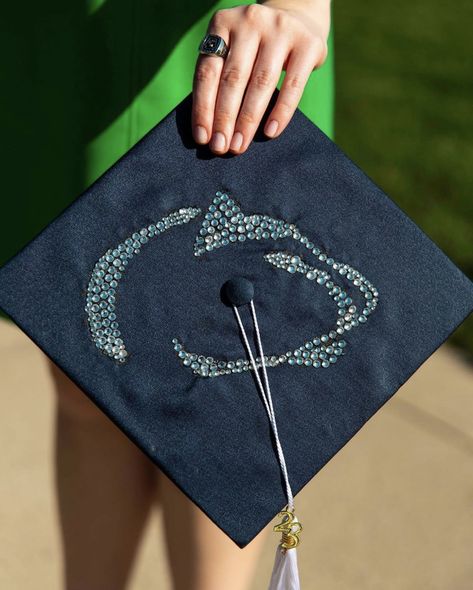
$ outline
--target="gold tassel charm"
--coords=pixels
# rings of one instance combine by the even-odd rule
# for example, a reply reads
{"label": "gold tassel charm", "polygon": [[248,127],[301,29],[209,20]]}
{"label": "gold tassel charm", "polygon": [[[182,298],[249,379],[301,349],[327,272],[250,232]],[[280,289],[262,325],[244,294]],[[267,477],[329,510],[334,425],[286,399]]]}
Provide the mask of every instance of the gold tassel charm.
{"label": "gold tassel charm", "polygon": [[302,526],[295,515],[294,510],[286,506],[285,509],[278,513],[278,517],[282,517],[282,521],[273,527],[274,532],[282,533],[280,547],[284,550],[296,548],[300,543],[300,539],[299,535],[302,530]]}

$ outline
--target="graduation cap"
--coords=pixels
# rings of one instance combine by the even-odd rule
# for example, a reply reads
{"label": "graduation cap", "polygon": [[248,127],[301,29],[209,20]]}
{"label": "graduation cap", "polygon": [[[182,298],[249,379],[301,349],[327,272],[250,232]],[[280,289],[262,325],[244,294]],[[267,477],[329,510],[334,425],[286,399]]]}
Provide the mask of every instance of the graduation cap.
{"label": "graduation cap", "polygon": [[235,543],[244,548],[278,512],[281,520],[275,528],[282,534],[273,577],[286,575],[281,570],[301,537],[292,499],[439,346],[473,308],[473,284],[415,224],[299,110],[278,139],[265,140],[260,130],[246,154],[220,157],[193,142],[190,123],[191,101],[190,95],[0,270],[0,305],[19,326]]}

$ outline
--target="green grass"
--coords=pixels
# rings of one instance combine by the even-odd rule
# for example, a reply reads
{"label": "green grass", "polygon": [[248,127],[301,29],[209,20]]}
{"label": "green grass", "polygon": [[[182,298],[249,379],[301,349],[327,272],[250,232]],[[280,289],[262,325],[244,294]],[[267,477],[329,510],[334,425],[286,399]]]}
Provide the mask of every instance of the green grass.
{"label": "green grass", "polygon": [[[334,17],[337,111],[336,109],[336,143],[388,193],[467,275],[473,278],[473,110],[473,70],[471,66],[473,51],[473,3],[469,0],[459,0],[455,2],[419,0],[400,0],[390,3],[366,0],[362,2],[333,2]],[[451,340],[473,356],[473,316],[457,330]]]}

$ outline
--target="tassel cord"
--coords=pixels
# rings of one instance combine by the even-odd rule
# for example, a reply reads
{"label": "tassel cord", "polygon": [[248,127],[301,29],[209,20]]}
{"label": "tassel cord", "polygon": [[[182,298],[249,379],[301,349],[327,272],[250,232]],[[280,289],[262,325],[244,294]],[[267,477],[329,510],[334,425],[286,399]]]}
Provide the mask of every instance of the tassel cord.
{"label": "tassel cord", "polygon": [[250,361],[252,365],[259,390],[260,390],[273,433],[275,441],[278,459],[285,484],[289,510],[294,510],[294,500],[292,490],[290,485],[286,463],[281,443],[279,437],[276,420],[265,362],[260,331],[253,300],[250,300],[250,306],[255,329],[259,355],[261,360],[264,383],[263,385],[253,353],[250,346],[248,338],[239,313],[238,309],[234,304],[233,308],[243,339]]}
{"label": "tassel cord", "polygon": [[[269,381],[267,373],[262,341],[254,304],[252,298],[249,302],[254,326],[256,334],[257,348],[261,361],[261,366],[263,374],[264,385],[258,370],[258,367],[239,313],[236,305],[232,306],[243,338],[247,353],[254,371],[255,378],[264,403],[275,440],[278,459],[285,484],[289,510],[294,512],[294,500],[292,490],[290,485],[286,463],[279,437]],[[268,590],[300,590],[296,547],[285,549],[284,542],[289,541],[288,532],[284,529],[282,543],[276,550],[275,560]]]}

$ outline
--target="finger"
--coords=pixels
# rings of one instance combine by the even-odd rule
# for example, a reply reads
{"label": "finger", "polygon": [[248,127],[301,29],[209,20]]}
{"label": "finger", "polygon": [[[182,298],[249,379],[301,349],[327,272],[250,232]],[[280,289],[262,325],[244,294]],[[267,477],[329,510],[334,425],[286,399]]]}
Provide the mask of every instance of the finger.
{"label": "finger", "polygon": [[232,31],[230,38],[230,47],[220,78],[215,109],[212,136],[210,145],[211,149],[219,153],[223,153],[227,151],[232,137],[235,124],[241,105],[244,93],[248,83],[258,51],[260,39],[257,31],[248,31],[244,32]]}
{"label": "finger", "polygon": [[317,62],[317,57],[316,52],[303,47],[291,51],[286,68],[286,73],[276,103],[268,117],[266,122],[264,131],[267,136],[272,138],[278,136],[285,129],[293,115],[300,101],[306,84],[311,73],[315,67]]}
{"label": "finger", "polygon": [[259,51],[248,85],[246,93],[235,126],[235,130],[230,147],[231,151],[238,153],[244,151],[251,142],[278,82],[288,50],[285,44],[260,43]]}
{"label": "finger", "polygon": [[[220,78],[224,63],[223,57],[201,54],[197,59],[193,82],[192,127],[194,139],[198,144],[206,144],[210,140],[212,129],[215,106]],[[228,45],[229,31],[225,28],[216,26],[211,22],[208,33],[219,35]]]}

